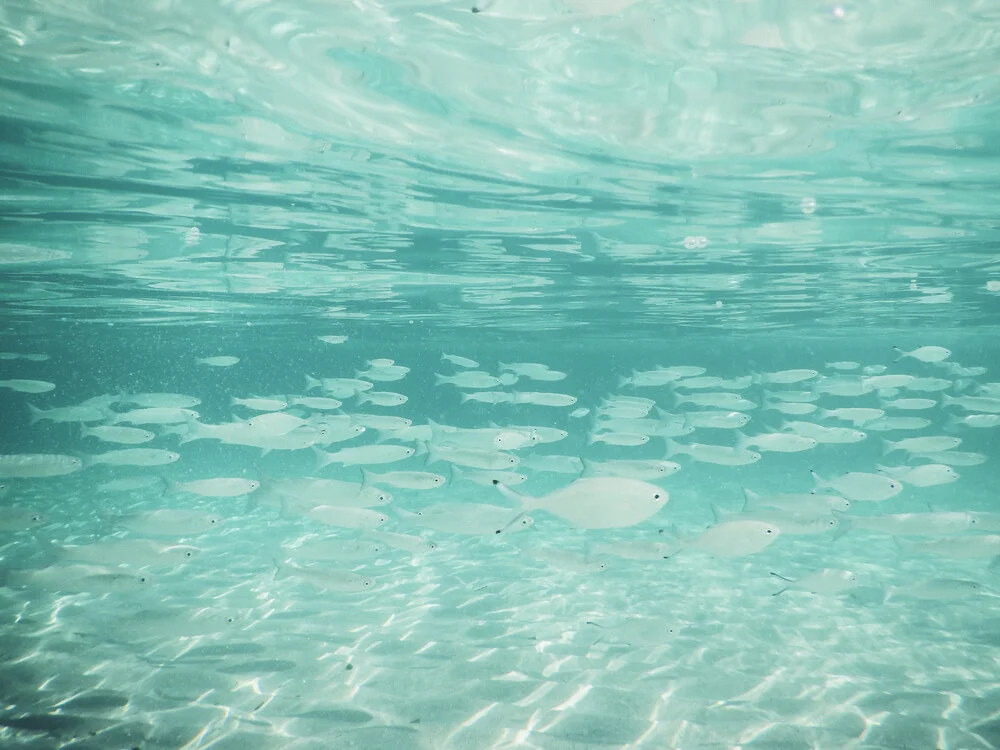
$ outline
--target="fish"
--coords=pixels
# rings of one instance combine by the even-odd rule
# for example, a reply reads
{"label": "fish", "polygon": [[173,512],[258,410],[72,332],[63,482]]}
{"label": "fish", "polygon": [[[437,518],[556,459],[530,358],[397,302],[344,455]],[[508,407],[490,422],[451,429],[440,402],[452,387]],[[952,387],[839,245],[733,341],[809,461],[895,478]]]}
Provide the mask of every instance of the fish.
{"label": "fish", "polygon": [[260,487],[260,482],[256,480],[240,478],[226,478],[218,477],[187,482],[167,482],[167,491],[174,494],[182,492],[207,497],[238,497],[254,492]]}
{"label": "fish", "polygon": [[809,403],[787,402],[777,400],[765,399],[763,410],[768,410],[777,411],[783,414],[791,416],[800,416],[814,413],[818,408],[815,404]]}
{"label": "fish", "polygon": [[410,368],[405,366],[395,364],[392,360],[373,360],[369,362],[369,369],[365,371],[355,371],[355,377],[362,378],[378,382],[393,382],[401,380],[410,372]]}
{"label": "fish", "polygon": [[50,382],[44,381],[25,379],[9,379],[7,380],[0,380],[0,388],[6,388],[17,392],[26,393],[37,394],[49,392],[55,389],[56,385]]}
{"label": "fish", "polygon": [[577,401],[577,397],[572,395],[559,393],[545,392],[515,392],[511,394],[513,404],[529,404],[552,407],[565,407],[574,405]]}
{"label": "fish", "polygon": [[873,391],[875,386],[867,384],[861,376],[836,376],[832,377],[822,376],[813,386],[815,393],[847,397],[855,397],[864,395]]}
{"label": "fish", "polygon": [[753,510],[746,509],[737,513],[730,513],[713,504],[711,508],[716,524],[739,520],[748,520],[760,521],[777,527],[783,534],[796,536],[813,535],[837,530],[840,526],[840,520],[830,512],[812,513],[798,510],[790,511],[764,507]]}
{"label": "fish", "polygon": [[531,527],[534,523],[532,516],[523,516],[513,509],[479,502],[474,503],[448,502],[421,508],[420,512],[412,512],[396,509],[403,521],[448,533],[475,535],[496,535],[498,528],[508,532]]}
{"label": "fish", "polygon": [[584,469],[582,460],[576,456],[549,454],[545,455],[537,454],[527,456],[520,460],[521,468],[530,469],[537,472],[576,475],[581,474]]}
{"label": "fish", "polygon": [[960,417],[953,415],[949,415],[944,426],[948,429],[954,429],[958,427],[966,427],[978,429],[991,429],[1000,426],[1000,414],[982,414],[978,413]]}
{"label": "fish", "polygon": [[458,355],[442,353],[441,357],[441,361],[447,361],[459,367],[470,369],[479,367],[479,363],[477,361]]}
{"label": "fish", "polygon": [[116,466],[159,466],[176,462],[181,458],[180,454],[168,450],[149,448],[131,448],[110,451],[100,454],[88,455],[84,460],[87,466],[102,464]]}
{"label": "fish", "polygon": [[862,378],[862,383],[867,386],[880,391],[884,391],[888,389],[897,389],[908,385],[917,379],[915,376],[906,374],[881,374],[868,376]]}
{"label": "fish", "polygon": [[927,553],[939,556],[957,559],[974,559],[1000,556],[1000,534],[969,534],[958,536],[922,541],[896,540],[901,552],[922,556]]}
{"label": "fish", "polygon": [[434,489],[444,486],[446,480],[444,476],[428,472],[412,471],[391,472],[380,474],[376,474],[362,469],[363,485],[368,486],[375,484],[386,484],[396,487],[415,490],[427,490]]}
{"label": "fish", "polygon": [[353,378],[315,378],[306,374],[305,379],[307,392],[319,387],[330,396],[340,399],[354,397],[358,392],[371,390],[374,384],[368,380]]}
{"label": "fish", "polygon": [[589,445],[601,442],[611,445],[622,446],[637,446],[647,444],[650,436],[642,434],[619,432],[593,432],[588,435],[587,441]]}
{"label": "fish", "polygon": [[518,465],[520,461],[519,457],[505,452],[471,448],[467,449],[458,447],[449,443],[447,444],[428,444],[428,465],[442,460],[450,463],[473,468],[488,470],[508,470]]}
{"label": "fish", "polygon": [[151,431],[139,428],[110,425],[101,425],[94,427],[89,427],[82,425],[81,430],[81,437],[95,437],[105,442],[134,445],[146,443],[154,439],[157,435]]}
{"label": "fish", "polygon": [[593,544],[590,551],[600,555],[608,555],[633,560],[654,560],[667,559],[677,552],[679,548],[667,542],[642,540],[629,540],[623,541]]}
{"label": "fish", "polygon": [[186,409],[190,409],[201,404],[201,399],[197,397],[188,395],[162,392],[143,392],[132,394],[124,393],[120,394],[116,401],[119,406],[133,406],[143,408]]}
{"label": "fish", "polygon": [[930,425],[931,421],[925,418],[919,417],[884,417],[865,424],[867,429],[881,432],[897,430],[917,430],[922,429]]}
{"label": "fish", "polygon": [[408,401],[408,397],[403,394],[393,392],[381,391],[358,392],[356,399],[359,406],[366,403],[371,403],[378,406],[389,407],[398,406],[404,404]]}
{"label": "fish", "polygon": [[147,476],[142,475],[138,476],[125,477],[108,481],[98,485],[97,490],[101,492],[132,492],[150,488],[162,484],[161,478],[157,476]]}
{"label": "fish", "polygon": [[612,460],[600,462],[583,459],[583,476],[617,476],[643,480],[656,480],[664,478],[679,471],[682,467],[677,463],[665,460]]}
{"label": "fish", "polygon": [[478,391],[469,393],[463,392],[460,398],[462,403],[472,402],[493,404],[506,403],[513,403],[513,398],[512,394],[500,391]]}
{"label": "fish", "polygon": [[951,601],[965,599],[983,592],[984,587],[976,581],[957,579],[938,578],[900,586],[891,586],[886,589],[885,602],[901,597],[929,601]]}
{"label": "fish", "polygon": [[295,540],[290,544],[282,544],[282,552],[287,555],[301,560],[359,560],[370,559],[386,552],[388,545],[373,541],[347,539],[337,536],[323,536],[315,534],[309,534]]}
{"label": "fish", "polygon": [[683,550],[694,549],[718,557],[728,558],[745,556],[761,552],[775,542],[780,534],[779,528],[775,525],[760,520],[745,520],[735,519],[715,524],[699,535],[692,538],[680,536],[676,531],[671,533]]}
{"label": "fish", "polygon": [[916,378],[904,385],[904,389],[919,392],[937,392],[942,391],[952,386],[952,381],[944,378],[928,377]]}
{"label": "fish", "polygon": [[757,408],[757,404],[735,393],[725,392],[718,392],[714,393],[697,393],[684,396],[677,396],[676,405],[689,404],[706,407],[726,409],[737,412],[751,410]]}
{"label": "fish", "polygon": [[792,384],[801,382],[815,378],[819,375],[818,371],[813,369],[792,369],[782,371],[766,373],[760,373],[755,376],[755,381],[760,384]]}
{"label": "fish", "polygon": [[902,410],[925,410],[937,406],[937,400],[926,398],[898,398],[894,400],[883,400],[883,404],[886,408]]}
{"label": "fish", "polygon": [[772,571],[771,576],[777,577],[788,584],[771,595],[776,596],[790,590],[800,590],[815,594],[836,594],[858,587],[858,578],[856,574],[848,570],[836,569],[820,569],[807,574],[797,579],[788,578]]}
{"label": "fish", "polygon": [[588,555],[548,546],[522,548],[521,555],[539,561],[565,572],[577,574],[585,574],[601,572],[609,568],[606,560],[599,558],[593,559]]}
{"label": "fish", "polygon": [[867,434],[860,430],[844,427],[827,427],[809,422],[799,421],[783,422],[782,430],[813,439],[818,443],[825,444],[846,444],[860,442],[867,438]]}
{"label": "fish", "polygon": [[234,396],[230,398],[230,406],[242,406],[255,411],[269,412],[281,410],[287,408],[288,404],[287,400],[276,398],[250,397],[246,398],[239,398]]}
{"label": "fish", "polygon": [[104,593],[133,592],[150,586],[153,580],[148,572],[137,573],[100,565],[84,564],[58,564],[39,569],[9,570],[6,582],[8,586],[23,588],[32,588],[71,593]]}
{"label": "fish", "polygon": [[900,481],[883,475],[859,472],[851,472],[829,479],[823,479],[814,471],[810,471],[818,489],[831,489],[851,501],[870,502],[882,502],[902,492],[903,486]]}
{"label": "fish", "polygon": [[318,505],[301,514],[311,519],[327,525],[358,529],[375,529],[387,523],[389,519],[386,514],[367,508],[361,508],[339,505]]}
{"label": "fish", "polygon": [[47,522],[46,516],[31,508],[14,506],[0,505],[0,532],[6,532],[21,531],[42,526]]}
{"label": "fish", "polygon": [[31,404],[27,404],[30,414],[30,423],[35,424],[40,421],[46,420],[59,423],[76,422],[94,422],[106,420],[108,416],[107,412],[100,408],[92,406],[79,406],[57,407],[45,410],[40,409]]}
{"label": "fish", "polygon": [[[388,432],[393,432],[405,429],[412,426],[412,420],[408,418],[391,415],[381,415],[356,413],[349,416],[349,422],[356,425],[361,425],[367,429],[373,429]],[[326,417],[323,421],[315,425],[322,424],[326,427],[330,427],[329,420],[333,417]]]}
{"label": "fish", "polygon": [[274,567],[273,579],[278,580],[293,578],[305,582],[319,589],[336,591],[343,593],[358,593],[376,589],[376,583],[374,579],[351,571],[326,568],[317,566],[298,566],[272,558]]}
{"label": "fish", "polygon": [[825,364],[826,368],[842,371],[849,371],[858,369],[861,367],[860,363],[852,361],[837,361],[831,362]]}
{"label": "fish", "polygon": [[415,449],[406,446],[388,445],[372,445],[344,448],[335,452],[329,453],[313,447],[314,452],[317,458],[317,468],[321,468],[331,463],[339,463],[345,465],[371,465],[392,463],[404,460],[414,455]]}
{"label": "fish", "polygon": [[346,343],[348,339],[348,335],[318,335],[317,339],[327,344],[336,345]]}
{"label": "fish", "polygon": [[841,519],[852,529],[862,529],[892,535],[932,536],[959,533],[974,529],[977,520],[974,514],[963,512],[931,512],[927,513],[908,513],[871,516],[842,516]]}
{"label": "fish", "polygon": [[760,453],[742,448],[698,443],[680,444],[671,439],[667,439],[666,458],[681,454],[686,454],[698,461],[722,465],[737,466],[751,464],[760,461],[761,457]]}
{"label": "fish", "polygon": [[528,476],[522,473],[509,471],[498,471],[462,469],[455,464],[451,464],[451,470],[452,482],[456,482],[463,478],[484,486],[492,486],[494,479],[508,486],[515,486],[528,481]]}
{"label": "fish", "polygon": [[682,416],[685,427],[694,428],[737,429],[743,427],[751,421],[751,416],[738,411],[696,411],[692,412],[685,412]]}
{"label": "fish", "polygon": [[374,533],[374,538],[387,545],[396,549],[400,549],[415,554],[424,554],[432,552],[439,548],[439,544],[432,540],[422,536],[391,532],[380,529]]}
{"label": "fish", "polygon": [[147,539],[121,538],[110,537],[82,545],[50,545],[59,560],[109,566],[133,566],[137,567],[160,566],[176,566],[190,561],[198,556],[201,551],[198,547],[182,544],[168,544]]}
{"label": "fish", "polygon": [[922,346],[909,352],[894,346],[893,350],[897,352],[898,356],[896,361],[906,358],[912,358],[927,363],[933,363],[942,362],[950,357],[952,353],[949,349],[939,346]]}
{"label": "fish", "polygon": [[156,510],[137,511],[108,519],[114,524],[138,534],[156,536],[194,536],[222,526],[225,520],[220,516],[209,512],[193,510],[161,508]]}
{"label": "fish", "polygon": [[882,439],[883,454],[888,454],[892,452],[901,450],[913,453],[944,452],[949,451],[961,445],[962,439],[958,437],[948,436],[927,436],[923,437],[908,438],[895,442]]}
{"label": "fish", "polygon": [[669,494],[664,490],[652,484],[636,479],[612,477],[580,478],[563,487],[540,497],[521,494],[498,482],[494,484],[503,496],[514,503],[520,515],[542,510],[562,519],[579,528],[594,529],[621,528],[635,525],[653,517],[669,500]]}
{"label": "fish", "polygon": [[496,377],[490,375],[484,371],[468,370],[452,375],[435,374],[435,385],[452,385],[458,388],[479,389],[486,389],[496,387],[502,385],[502,382]]}
{"label": "fish", "polygon": [[510,425],[505,429],[516,431],[529,438],[531,443],[545,444],[558,442],[567,438],[570,434],[565,430],[548,426],[522,426]]}
{"label": "fish", "polygon": [[343,404],[341,400],[327,397],[317,396],[294,396],[289,398],[289,404],[295,406],[303,406],[309,409],[324,411],[340,409]]}
{"label": "fish", "polygon": [[122,413],[115,413],[110,419],[112,424],[126,423],[135,425],[140,424],[177,424],[186,422],[190,419],[195,419],[199,416],[198,412],[183,407],[145,407]]}
{"label": "fish", "polygon": [[815,448],[818,442],[815,438],[784,432],[761,434],[753,436],[747,436],[741,432],[736,431],[737,448],[745,450],[751,448],[755,448],[759,451],[788,453],[799,452]]}
{"label": "fish", "polygon": [[752,510],[766,507],[795,512],[824,514],[833,511],[846,512],[851,509],[851,501],[837,495],[817,493],[780,493],[765,495],[758,494],[744,487],[742,489],[744,497],[744,510]]}
{"label": "fish", "polygon": [[250,509],[260,503],[281,507],[290,512],[303,512],[319,505],[336,505],[365,508],[384,505],[393,501],[392,494],[383,489],[352,482],[338,480],[306,477],[280,479],[270,478],[263,479],[261,489],[251,497]]}
{"label": "fish", "polygon": [[901,466],[890,467],[881,465],[875,465],[878,471],[901,481],[906,484],[921,487],[936,486],[950,483],[956,481],[961,475],[949,466],[942,464],[926,464],[917,467]]}
{"label": "fish", "polygon": [[883,417],[886,413],[883,409],[863,407],[847,407],[849,408],[825,409],[819,409],[818,413],[821,418],[834,418],[852,422],[855,427],[859,427],[863,426],[867,423]]}
{"label": "fish", "polygon": [[951,466],[972,466],[979,465],[985,462],[987,457],[984,454],[976,452],[964,452],[949,450],[948,451],[932,452],[915,452],[910,455],[914,458],[918,458]]}
{"label": "fish", "polygon": [[58,454],[5,454],[0,456],[0,478],[35,478],[59,476],[68,474],[78,471],[84,467],[84,462],[80,457]]}
{"label": "fish", "polygon": [[952,396],[948,394],[942,394],[942,407],[959,406],[969,411],[995,414],[1000,412],[1000,397],[984,396]]}
{"label": "fish", "polygon": [[224,368],[233,366],[241,361],[239,357],[231,356],[214,356],[210,357],[196,358],[195,362],[198,364],[207,366]]}

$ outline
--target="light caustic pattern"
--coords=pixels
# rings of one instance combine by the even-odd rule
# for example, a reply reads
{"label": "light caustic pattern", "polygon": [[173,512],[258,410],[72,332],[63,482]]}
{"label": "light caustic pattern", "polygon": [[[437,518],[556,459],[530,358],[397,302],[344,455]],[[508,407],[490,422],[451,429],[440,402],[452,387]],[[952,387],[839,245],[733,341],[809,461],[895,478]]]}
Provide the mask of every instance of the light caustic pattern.
{"label": "light caustic pattern", "polygon": [[[1000,552],[1000,515],[974,488],[989,468],[990,436],[1000,422],[1000,388],[981,366],[959,364],[944,346],[885,351],[884,362],[817,361],[791,369],[718,375],[687,361],[618,373],[615,392],[599,393],[571,371],[537,362],[499,362],[460,351],[408,363],[359,351],[357,370],[302,373],[299,393],[278,393],[262,381],[215,404],[203,393],[107,391],[73,404],[58,400],[63,384],[41,355],[5,354],[4,360],[30,360],[39,379],[8,380],[30,423],[20,437],[31,449],[1,456],[5,658],[0,673],[11,688],[0,732],[6,746],[384,748],[587,747],[991,747],[997,742],[996,575],[989,562]],[[253,365],[256,353],[226,352],[191,358],[192,382]],[[345,336],[330,334],[315,345],[352,349]]]}

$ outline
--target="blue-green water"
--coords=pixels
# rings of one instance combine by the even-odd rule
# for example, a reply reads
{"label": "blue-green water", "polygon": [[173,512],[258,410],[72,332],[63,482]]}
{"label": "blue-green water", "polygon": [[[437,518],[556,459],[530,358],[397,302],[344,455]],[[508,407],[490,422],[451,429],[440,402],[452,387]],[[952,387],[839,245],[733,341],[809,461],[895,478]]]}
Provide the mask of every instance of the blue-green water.
{"label": "blue-green water", "polygon": [[[1000,259],[997,227],[1000,13],[994,4],[494,0],[473,13],[468,2],[168,1],[143,4],[6,0],[0,7],[0,646],[0,746],[15,748],[603,749],[968,750],[1000,747],[1000,506],[996,491],[1000,427]],[[362,466],[316,456],[366,446],[415,453],[365,470],[409,485],[441,477],[433,490],[363,479]],[[357,378],[359,370],[402,405],[364,404],[357,383],[311,387],[308,378]],[[501,464],[512,491],[537,499],[569,487],[569,502],[519,500],[468,463]],[[502,380],[477,389],[435,382],[466,370]],[[835,442],[822,428],[859,429],[855,442]],[[379,358],[410,369],[385,381]],[[231,399],[269,398],[268,413]],[[389,415],[411,421],[399,432],[378,421]],[[219,355],[240,358],[229,367],[197,362]],[[755,516],[736,517],[748,489]],[[476,361],[467,368],[442,359],[443,352]],[[747,414],[745,426],[704,427]],[[637,371],[661,384],[623,383]],[[703,368],[668,379],[661,368]],[[887,453],[884,441],[920,440]],[[461,400],[482,391],[499,404]],[[175,412],[133,416],[144,405]],[[684,401],[705,393],[717,406]]]}

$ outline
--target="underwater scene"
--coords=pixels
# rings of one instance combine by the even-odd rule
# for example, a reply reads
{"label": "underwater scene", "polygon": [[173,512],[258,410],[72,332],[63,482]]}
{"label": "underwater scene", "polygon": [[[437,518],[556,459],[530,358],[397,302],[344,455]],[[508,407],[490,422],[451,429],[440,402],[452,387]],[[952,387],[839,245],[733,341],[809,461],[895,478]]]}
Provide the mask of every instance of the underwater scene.
{"label": "underwater scene", "polygon": [[989,750],[1000,745],[1000,3],[804,2],[785,0],[2,0],[0,21],[0,748],[43,750]]}

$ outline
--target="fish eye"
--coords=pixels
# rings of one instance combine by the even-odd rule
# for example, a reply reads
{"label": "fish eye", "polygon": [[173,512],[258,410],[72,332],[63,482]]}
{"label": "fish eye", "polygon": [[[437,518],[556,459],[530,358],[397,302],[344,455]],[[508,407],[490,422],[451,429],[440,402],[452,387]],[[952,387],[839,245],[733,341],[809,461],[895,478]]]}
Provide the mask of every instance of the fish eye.
{"label": "fish eye", "polygon": [[603,570],[607,568],[607,564],[602,562],[602,563],[599,564],[599,569]]}
{"label": "fish eye", "polygon": [[193,557],[193,552],[191,551],[186,551],[184,556],[189,558]]}
{"label": "fish eye", "polygon": [[658,494],[654,494],[653,499],[655,500],[659,500],[661,496],[657,493]]}
{"label": "fish eye", "polygon": [[428,542],[428,548],[434,550],[432,549],[437,549],[437,544],[433,542]]}
{"label": "fish eye", "polygon": [[217,522],[218,521],[214,518],[210,518],[212,519],[209,519],[210,524],[215,525]]}
{"label": "fish eye", "polygon": [[140,576],[137,580],[141,583],[146,583],[147,579],[145,576]]}
{"label": "fish eye", "polygon": [[41,516],[36,514],[37,515],[32,515],[30,520],[33,522],[39,522],[43,521]]}
{"label": "fish eye", "polygon": [[769,529],[766,529],[765,533],[769,535],[773,534],[773,529],[767,528]]}
{"label": "fish eye", "polygon": [[370,587],[372,583],[370,580],[365,580],[362,584],[366,587]]}
{"label": "fish eye", "polygon": [[227,617],[226,620],[227,623],[231,624],[235,622],[235,618],[231,617]]}
{"label": "fish eye", "polygon": [[508,460],[508,463],[512,465],[516,465],[516,459],[512,457]]}

